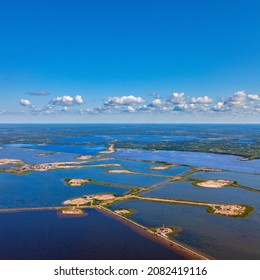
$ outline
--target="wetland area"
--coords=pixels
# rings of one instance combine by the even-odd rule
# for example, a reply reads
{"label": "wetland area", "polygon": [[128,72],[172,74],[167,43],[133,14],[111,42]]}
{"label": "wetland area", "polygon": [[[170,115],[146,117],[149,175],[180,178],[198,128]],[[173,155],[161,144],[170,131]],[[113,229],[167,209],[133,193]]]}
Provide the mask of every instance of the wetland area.
{"label": "wetland area", "polygon": [[103,125],[46,125],[2,125],[0,127],[0,259],[250,259],[260,259],[260,125],[168,125],[164,124],[144,125],[125,124]]}

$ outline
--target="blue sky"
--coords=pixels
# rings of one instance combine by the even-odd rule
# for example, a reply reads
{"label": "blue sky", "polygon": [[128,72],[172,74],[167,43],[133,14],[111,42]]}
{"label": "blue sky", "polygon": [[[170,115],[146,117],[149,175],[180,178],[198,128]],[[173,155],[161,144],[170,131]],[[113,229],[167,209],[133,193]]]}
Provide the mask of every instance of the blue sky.
{"label": "blue sky", "polygon": [[260,122],[260,19],[259,14],[260,4],[258,0],[241,1],[225,0],[212,1],[174,0],[130,0],[94,0],[40,0],[34,1],[2,0],[0,4],[0,97],[0,122],[171,122]]}

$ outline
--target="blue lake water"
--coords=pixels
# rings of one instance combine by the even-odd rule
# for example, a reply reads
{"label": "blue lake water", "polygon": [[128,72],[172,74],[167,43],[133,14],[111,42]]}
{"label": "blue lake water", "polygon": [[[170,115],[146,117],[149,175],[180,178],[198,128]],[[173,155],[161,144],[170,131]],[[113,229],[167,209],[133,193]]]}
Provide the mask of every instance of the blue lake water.
{"label": "blue lake water", "polygon": [[92,135],[94,136],[81,137],[77,137],[59,138],[53,139],[54,142],[69,143],[85,143],[96,142],[100,143],[104,142],[110,142],[113,138],[110,136],[96,135],[98,136]]}
{"label": "blue lake water", "polygon": [[3,149],[0,149],[0,158],[7,158],[18,159],[22,160],[26,163],[33,164],[49,162],[70,161],[75,161],[75,159],[78,155],[79,154],[67,153],[48,154],[44,156],[37,156],[37,154],[46,154],[46,151],[42,150],[34,150],[25,148],[15,147],[7,147]]}
{"label": "blue lake water", "polygon": [[32,173],[25,175],[17,175],[5,173],[0,173],[0,208],[18,208],[33,207],[56,206],[61,205],[63,201],[71,198],[78,197],[83,195],[103,193],[123,194],[127,192],[128,190],[124,188],[109,187],[107,186],[91,184],[87,184],[81,187],[69,187],[63,180],[65,173],[62,169],[59,173],[59,169],[54,171],[36,173]]}
{"label": "blue lake water", "polygon": [[[176,176],[191,170],[186,166],[173,167],[168,170],[150,170],[149,167],[161,165],[150,162],[137,162],[142,160],[155,161],[164,161],[176,164],[223,169],[236,172],[200,172],[190,176],[212,179],[222,179],[237,180],[240,184],[260,190],[259,177],[260,172],[260,160],[246,161],[239,161],[237,156],[208,153],[177,151],[152,151],[133,149],[122,149],[115,153],[103,156],[111,159],[102,158],[96,162],[89,162],[83,169],[57,170],[19,175],[0,173],[0,208],[58,206],[65,200],[89,194],[104,193],[125,194],[129,189],[95,184],[87,184],[82,187],[68,187],[63,178],[90,178],[96,181],[129,186],[146,187],[166,180],[166,178],[127,174],[108,174],[103,170],[118,169],[128,169],[139,172]],[[217,140],[227,140],[234,144],[246,145],[259,143],[260,131],[259,125],[152,125],[133,125],[129,124],[111,125],[12,125],[0,125],[0,158],[22,159],[27,163],[61,162],[72,161],[80,154],[95,155],[106,149],[108,143],[119,142],[123,143],[132,142],[140,146],[157,141],[178,141],[179,146],[184,141],[212,141],[213,147]],[[0,257],[5,258],[42,258],[73,259],[128,258],[138,259],[161,258],[159,259],[178,258],[171,252],[161,252],[161,246],[155,248],[156,254],[148,248],[157,243],[138,238],[139,234],[127,235],[132,229],[116,221],[92,209],[86,217],[69,218],[60,216],[51,211],[0,214],[1,229],[0,234]],[[119,203],[111,208],[136,208],[136,213],[132,216],[134,220],[148,226],[175,225],[183,228],[183,232],[176,238],[217,258],[228,259],[260,259],[260,211],[259,194],[238,188],[228,187],[221,189],[204,189],[192,186],[188,183],[178,182],[159,187],[143,195],[228,203],[243,203],[256,207],[249,218],[231,218],[208,214],[205,207],[167,204],[133,200]],[[122,167],[87,167],[98,163],[122,163]],[[48,154],[45,156],[37,156],[37,154]]]}
{"label": "blue lake water", "polygon": [[[145,187],[151,185],[164,181],[166,178],[127,174],[110,174],[103,171],[105,167],[88,167],[90,168],[72,169],[63,169],[44,172],[34,172],[23,175],[19,175],[7,173],[0,173],[0,208],[31,207],[54,206],[60,205],[64,200],[88,194],[101,193],[105,193],[124,194],[129,190],[125,188],[121,188],[105,186],[105,183],[118,184],[129,186]],[[81,187],[73,187],[67,186],[63,179],[66,178],[90,178],[96,181],[104,182],[104,185],[87,184]]]}
{"label": "blue lake water", "polygon": [[123,158],[138,160],[142,160],[165,161],[170,163],[190,165],[195,166],[215,168],[233,171],[242,172],[255,173],[260,174],[260,160],[240,161],[238,156],[228,155],[209,153],[196,152],[176,151],[149,151],[137,149],[121,149],[112,156],[119,158]]}
{"label": "blue lake water", "polygon": [[87,164],[90,165],[105,164],[109,163],[117,164],[121,164],[122,166],[115,169],[128,169],[135,172],[145,173],[152,174],[157,174],[169,176],[174,176],[182,174],[189,171],[190,169],[189,167],[183,166],[176,166],[169,168],[171,169],[159,170],[154,170],[150,169],[151,167],[160,166],[163,164],[158,164],[150,162],[146,162],[130,160],[121,160],[115,159],[111,159],[94,161]]}
{"label": "blue lake water", "polygon": [[260,190],[260,175],[231,172],[198,172],[187,176],[190,178],[196,178],[215,179],[222,179],[236,181],[240,184],[252,188],[259,190]]}
{"label": "blue lake water", "polygon": [[2,147],[15,148],[23,148],[36,150],[47,151],[60,152],[67,153],[82,154],[97,155],[99,152],[107,150],[105,146],[101,144],[97,145],[83,146],[85,145],[69,145],[49,144],[43,145],[23,144],[7,144]]}
{"label": "blue lake water", "polygon": [[[189,167],[183,166],[174,166],[169,169],[161,170],[150,170],[151,173],[157,174],[161,174],[169,176],[177,176],[185,173],[191,170]],[[158,166],[160,166],[159,164]]]}
{"label": "blue lake water", "polygon": [[127,186],[145,187],[159,183],[165,181],[167,178],[142,175],[130,174],[115,174],[104,172],[104,170],[121,169],[117,167],[112,168],[110,167],[88,167],[88,168],[64,170],[57,170],[60,174],[61,177],[70,178],[90,178],[96,181],[109,183],[112,184],[119,184]]}
{"label": "blue lake water", "polygon": [[86,260],[137,259],[185,259],[183,257],[164,246],[142,234],[127,225],[108,215],[93,209],[87,209],[87,216],[79,217],[69,217],[58,215],[56,211],[39,211],[8,213],[0,213],[0,220],[1,227],[0,236],[0,259],[23,260],[23,259],[60,260]]}
{"label": "blue lake water", "polygon": [[260,229],[259,225],[260,219],[260,211],[258,210],[252,213],[250,217],[244,218],[236,218],[226,217],[210,214],[206,212],[206,207],[181,205],[175,204],[158,203],[146,201],[130,200],[111,205],[110,209],[129,208],[135,209],[137,211],[130,217],[135,221],[146,226],[155,227],[166,225],[178,226],[183,228],[183,232],[175,238],[184,243],[200,250],[218,259],[260,259]]}
{"label": "blue lake water", "polygon": [[172,183],[168,183],[155,189],[149,191],[142,194],[142,196],[166,198],[171,198],[187,200],[192,200],[196,201],[216,203],[245,204],[255,207],[260,208],[260,193],[252,192],[244,189],[232,187],[227,186],[223,188],[218,188],[214,189],[197,187],[192,185],[192,183],[188,182],[174,182]]}
{"label": "blue lake water", "polygon": [[129,134],[125,135],[119,134],[111,134],[109,135],[98,135],[83,137],[78,137],[58,138],[54,139],[55,142],[68,143],[80,143],[101,142],[115,141],[126,142],[146,142],[167,141],[178,141],[189,140],[198,139],[201,137],[197,135],[185,135],[181,136],[175,135],[158,135],[154,134],[150,135],[146,135],[138,134],[139,135]]}

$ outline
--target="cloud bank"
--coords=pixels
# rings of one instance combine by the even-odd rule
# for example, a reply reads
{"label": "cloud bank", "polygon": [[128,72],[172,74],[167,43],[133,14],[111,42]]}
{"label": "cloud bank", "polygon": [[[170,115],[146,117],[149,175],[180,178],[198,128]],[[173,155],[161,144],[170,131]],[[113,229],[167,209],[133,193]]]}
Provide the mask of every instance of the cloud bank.
{"label": "cloud bank", "polygon": [[54,105],[63,106],[68,106],[79,105],[84,103],[82,97],[83,96],[77,95],[74,98],[70,96],[64,95],[65,96],[57,97],[55,98],[50,101],[50,104]]}
{"label": "cloud bank", "polygon": [[[87,107],[88,103],[85,103],[81,95],[72,96],[68,95],[59,96],[50,100],[47,104],[40,106],[33,105],[29,99],[20,99],[20,105],[28,109],[22,112],[25,113],[39,115],[78,114],[78,115],[131,114],[158,114],[158,118],[160,114],[172,116],[173,115],[197,115],[201,114],[205,116],[223,115],[230,116],[241,116],[245,115],[250,116],[260,116],[260,94],[252,93],[249,94],[242,90],[240,90],[227,97],[211,98],[209,95],[188,97],[184,92],[174,92],[164,97],[158,94],[150,94],[148,100],[146,101],[140,96],[131,95],[111,96],[101,102],[99,106]],[[5,114],[6,111],[0,109],[1,115]]]}

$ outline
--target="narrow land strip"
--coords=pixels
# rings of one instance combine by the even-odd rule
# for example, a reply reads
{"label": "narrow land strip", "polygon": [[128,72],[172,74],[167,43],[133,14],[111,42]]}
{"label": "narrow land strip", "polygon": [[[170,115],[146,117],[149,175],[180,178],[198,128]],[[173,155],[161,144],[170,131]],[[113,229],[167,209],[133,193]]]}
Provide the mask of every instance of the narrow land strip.
{"label": "narrow land strip", "polygon": [[168,239],[168,238],[161,235],[157,234],[151,230],[144,226],[139,224],[136,222],[128,218],[116,213],[113,211],[100,205],[97,208],[112,215],[124,220],[130,223],[139,229],[143,230],[147,233],[158,238],[158,240],[164,241],[164,245],[166,240],[166,244],[170,244],[170,245],[174,250],[179,252],[181,253],[190,259],[208,260],[213,258],[210,257],[205,255],[197,250],[189,247],[177,241]]}

